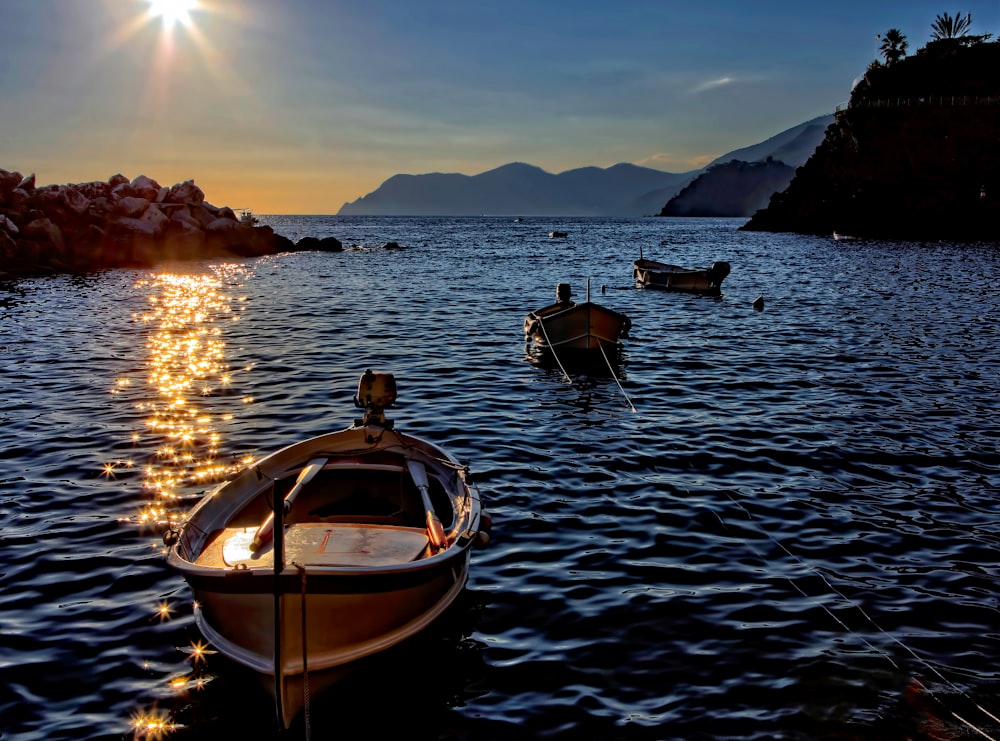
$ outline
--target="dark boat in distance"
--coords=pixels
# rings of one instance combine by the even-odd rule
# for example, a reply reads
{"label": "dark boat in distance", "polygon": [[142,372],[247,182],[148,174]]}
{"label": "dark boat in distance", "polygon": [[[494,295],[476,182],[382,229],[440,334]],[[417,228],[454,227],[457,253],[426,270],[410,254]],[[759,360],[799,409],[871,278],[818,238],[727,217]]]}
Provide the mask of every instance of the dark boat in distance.
{"label": "dark boat in distance", "polygon": [[714,296],[721,296],[721,286],[731,269],[729,262],[717,261],[707,268],[686,268],[644,258],[640,246],[640,258],[633,261],[633,277],[639,287],[644,287]]}
{"label": "dark boat in distance", "polygon": [[539,350],[560,353],[564,351],[576,352],[601,350],[606,351],[617,351],[622,338],[627,338],[631,325],[631,320],[623,314],[589,301],[589,282],[587,300],[583,303],[572,302],[571,286],[567,283],[559,283],[557,287],[557,302],[528,314],[523,325],[525,341]]}

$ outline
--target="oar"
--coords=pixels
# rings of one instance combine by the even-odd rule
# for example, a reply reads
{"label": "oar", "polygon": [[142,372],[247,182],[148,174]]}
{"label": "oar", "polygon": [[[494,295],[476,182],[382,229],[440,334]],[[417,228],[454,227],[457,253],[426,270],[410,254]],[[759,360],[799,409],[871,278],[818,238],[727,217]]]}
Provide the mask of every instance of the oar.
{"label": "oar", "polygon": [[[322,468],[325,464],[327,459],[323,458],[317,458],[310,461],[300,472],[293,487],[285,497],[283,505],[285,513],[289,512],[292,504],[302,487],[312,479]],[[274,513],[270,512],[264,521],[259,527],[250,545],[250,552],[257,552],[272,535],[274,523]]]}
{"label": "oar", "polygon": [[429,496],[428,481],[424,464],[418,461],[408,460],[408,467],[413,480],[420,492],[426,512],[427,531],[430,542],[438,549],[444,549],[447,545],[447,541],[442,524],[432,508]]}

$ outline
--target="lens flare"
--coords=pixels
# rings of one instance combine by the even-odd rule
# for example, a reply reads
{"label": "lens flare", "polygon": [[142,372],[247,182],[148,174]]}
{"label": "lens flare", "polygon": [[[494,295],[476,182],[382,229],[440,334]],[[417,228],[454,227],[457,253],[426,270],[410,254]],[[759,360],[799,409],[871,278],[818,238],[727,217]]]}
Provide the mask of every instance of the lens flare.
{"label": "lens flare", "polygon": [[164,28],[170,29],[176,24],[189,25],[191,21],[190,12],[198,8],[197,0],[149,0],[149,15],[161,18]]}

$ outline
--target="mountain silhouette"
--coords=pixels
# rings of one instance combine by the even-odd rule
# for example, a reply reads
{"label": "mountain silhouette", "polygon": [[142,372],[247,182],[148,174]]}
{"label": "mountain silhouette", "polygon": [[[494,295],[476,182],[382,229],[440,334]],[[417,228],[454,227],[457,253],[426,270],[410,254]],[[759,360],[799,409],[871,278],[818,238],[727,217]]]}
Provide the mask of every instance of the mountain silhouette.
{"label": "mountain silhouette", "polygon": [[[375,191],[342,206],[337,215],[399,215],[430,216],[434,215],[597,216],[640,216],[658,214],[666,203],[707,169],[672,173],[622,162],[607,168],[583,167],[554,174],[527,163],[513,162],[476,175],[455,173],[397,174],[386,180]],[[832,115],[800,124],[765,141],[720,157],[711,164],[738,159],[748,161],[780,160],[793,167],[803,163],[822,139],[827,120],[832,121]]]}

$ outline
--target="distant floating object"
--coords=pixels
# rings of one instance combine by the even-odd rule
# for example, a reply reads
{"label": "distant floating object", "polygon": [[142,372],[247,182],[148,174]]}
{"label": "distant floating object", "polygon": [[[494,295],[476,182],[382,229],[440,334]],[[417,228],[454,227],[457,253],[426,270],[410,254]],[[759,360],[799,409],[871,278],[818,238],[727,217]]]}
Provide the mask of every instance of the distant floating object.
{"label": "distant floating object", "polygon": [[549,238],[563,238],[567,237],[568,233],[564,231],[549,231]]}
{"label": "distant floating object", "polygon": [[834,240],[839,241],[849,241],[857,239],[856,237],[848,235],[834,231],[833,236]]}
{"label": "distant floating object", "polygon": [[764,297],[762,292],[752,303],[752,308],[759,311],[763,310],[764,306]]}
{"label": "distant floating object", "polygon": [[236,214],[239,221],[242,225],[251,226],[258,224],[258,219],[251,208],[239,208],[234,210],[235,215]]}

